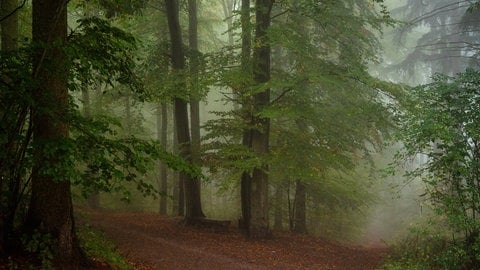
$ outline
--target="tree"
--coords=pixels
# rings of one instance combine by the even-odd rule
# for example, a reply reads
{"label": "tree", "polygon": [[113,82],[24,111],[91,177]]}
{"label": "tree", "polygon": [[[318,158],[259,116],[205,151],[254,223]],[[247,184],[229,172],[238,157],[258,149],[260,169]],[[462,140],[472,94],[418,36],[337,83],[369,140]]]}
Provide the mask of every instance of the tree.
{"label": "tree", "polygon": [[18,0],[5,0],[0,3],[0,18],[2,18],[1,27],[2,31],[1,32],[1,49],[4,51],[10,51],[18,49],[18,14],[16,9],[18,8]]}
{"label": "tree", "polygon": [[[478,48],[477,44],[480,37],[477,30],[478,24],[477,18],[480,11],[472,7],[472,3],[468,1],[463,1],[447,0],[418,2],[420,1],[409,0],[402,6],[396,9],[392,10],[392,14],[399,16],[401,20],[406,20],[405,26],[396,31],[395,44],[399,44],[414,43],[413,49],[409,50],[406,56],[396,65],[392,65],[389,69],[400,70],[404,71],[407,76],[418,76],[417,73],[422,74],[426,77],[438,72],[446,74],[451,76],[464,70],[468,67],[478,66]],[[425,27],[430,31],[422,31],[420,36],[413,30]],[[430,74],[425,74],[424,70],[431,70]]]}
{"label": "tree", "polygon": [[[165,150],[167,147],[167,129],[168,125],[167,104],[163,103],[158,105],[157,112],[157,137],[160,143]],[[162,161],[159,165],[159,185],[160,189],[159,189],[161,197],[160,198],[159,213],[163,215],[167,215],[167,167]]]}
{"label": "tree", "polygon": [[[171,45],[171,56],[172,66],[176,77],[179,78],[177,85],[177,92],[186,91],[185,68],[185,55],[183,49],[183,45],[179,20],[178,2],[174,0],[165,0]],[[174,99],[175,114],[177,135],[181,156],[187,160],[192,161],[192,155],[187,103],[182,97],[176,96]],[[181,173],[180,177],[184,179],[183,182],[185,187],[186,211],[185,220],[187,224],[195,219],[204,217],[201,206],[200,195],[196,186],[196,182],[187,174]]]}
{"label": "tree", "polygon": [[[21,177],[18,177],[18,168],[14,161],[21,156],[24,148],[20,139],[23,132],[22,128],[25,123],[28,109],[24,105],[18,106],[11,103],[9,108],[5,106],[0,107],[0,112],[2,124],[2,131],[6,137],[0,144],[0,150],[3,154],[0,158],[0,213],[0,252],[6,241],[7,243],[13,231],[15,215],[21,191]],[[1,34],[0,41],[1,52],[7,55],[13,56],[18,47],[18,27],[17,0],[0,1]],[[9,87],[13,87],[7,91],[16,92],[14,80],[17,79],[5,76],[3,83]],[[6,130],[10,126],[17,126],[18,128]],[[2,93],[1,97],[5,98]]]}
{"label": "tree", "polygon": [[[198,42],[198,8],[196,0],[188,0],[188,25],[190,57],[189,74],[190,72],[190,113],[191,135],[191,156],[194,164],[199,165],[200,163],[200,145],[201,143],[200,138],[200,89],[201,87],[199,82],[200,54]],[[185,199],[189,200],[193,200],[197,205],[200,210],[198,217],[203,215],[201,203],[201,184],[199,179],[191,179],[191,183],[188,183],[190,195]]]}
{"label": "tree", "polygon": [[[308,200],[318,199],[312,186],[321,186],[327,190],[338,183],[325,177],[332,171],[353,172],[360,155],[367,158],[371,148],[379,146],[391,127],[391,114],[378,97],[393,90],[386,84],[382,84],[367,73],[367,62],[376,58],[378,43],[372,31],[381,29],[381,25],[387,21],[385,13],[378,13],[370,1],[334,1],[322,3],[309,1],[294,1],[273,5],[256,2],[254,25],[255,29],[253,46],[248,42],[252,35],[249,1],[242,1],[241,19],[242,33],[242,51],[232,56],[237,62],[224,70],[225,85],[232,88],[239,95],[232,100],[241,104],[240,109],[218,115],[224,118],[211,121],[205,126],[210,131],[209,138],[216,136],[221,139],[209,145],[211,153],[217,156],[219,162],[211,165],[225,166],[234,175],[241,174],[242,217],[247,231],[255,225],[247,224],[254,219],[254,212],[266,205],[253,198],[253,178],[267,180],[279,187],[284,182],[299,183],[298,198],[305,198],[304,203],[301,199],[295,207],[308,209]],[[299,223],[308,223],[307,214],[298,216]],[[266,23],[267,18],[274,18],[272,24]],[[303,197],[302,183],[307,187]],[[261,177],[262,173],[268,171],[268,177]],[[242,137],[242,146],[237,142]],[[338,196],[343,199],[349,196]],[[270,53],[271,46],[274,53]]]}
{"label": "tree", "polygon": [[59,262],[70,265],[79,261],[81,253],[75,231],[69,174],[71,158],[66,141],[69,135],[69,126],[66,118],[69,104],[69,98],[67,88],[67,68],[63,49],[67,36],[67,1],[45,0],[34,0],[33,4],[32,33],[35,46],[33,70],[33,76],[38,84],[34,90],[35,105],[33,109],[33,124],[35,164],[32,175],[31,200],[26,224],[31,228],[32,233],[38,232],[49,235],[53,241],[51,248]]}
{"label": "tree", "polygon": [[478,188],[480,183],[480,145],[479,106],[480,72],[469,69],[464,73],[459,74],[455,77],[449,77],[445,75],[435,75],[432,83],[414,88],[410,97],[406,112],[402,118],[402,130],[399,138],[405,143],[405,148],[398,156],[398,163],[402,162],[406,159],[420,155],[426,156],[425,162],[416,169],[408,172],[409,177],[420,177],[426,185],[426,192],[435,212],[446,219],[446,223],[451,231],[453,244],[460,239],[451,249],[438,254],[438,258],[442,258],[452,251],[456,255],[452,264],[461,269],[477,269],[480,265],[477,253],[480,242],[480,221],[479,217],[480,203],[480,192]]}
{"label": "tree", "polygon": [[[273,5],[273,1],[267,0],[257,0],[255,3],[255,30],[254,43],[257,45],[253,48],[252,65],[253,77],[255,86],[264,88],[270,79],[270,45],[267,33],[270,26],[270,18]],[[250,220],[248,223],[248,238],[259,239],[268,237],[270,233],[269,224],[268,185],[268,165],[262,164],[261,166],[253,168],[249,192],[250,202]],[[249,130],[250,146],[253,152],[260,157],[267,155],[269,150],[269,139],[270,119],[266,117],[261,116],[260,113],[270,103],[270,89],[266,88],[254,95],[252,102],[252,108],[250,112],[251,126]]]}

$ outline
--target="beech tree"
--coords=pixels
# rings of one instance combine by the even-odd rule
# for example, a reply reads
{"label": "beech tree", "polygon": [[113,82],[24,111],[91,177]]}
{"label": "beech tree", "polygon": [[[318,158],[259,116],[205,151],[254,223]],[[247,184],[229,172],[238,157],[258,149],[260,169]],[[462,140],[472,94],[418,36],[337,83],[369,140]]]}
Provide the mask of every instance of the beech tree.
{"label": "beech tree", "polygon": [[[26,106],[14,104],[9,104],[10,107],[4,106],[0,106],[1,132],[5,138],[1,140],[0,147],[1,154],[0,155],[0,213],[0,243],[0,252],[5,242],[8,242],[13,231],[15,215],[16,210],[18,206],[17,202],[21,192],[22,182],[18,176],[18,167],[15,166],[14,160],[21,157],[18,154],[23,152],[22,141],[22,136],[18,136],[24,131],[21,130],[27,116],[27,110]],[[1,36],[0,41],[1,52],[7,54],[14,54],[18,47],[18,38],[19,34],[18,27],[18,15],[15,11],[18,6],[17,0],[0,1]],[[9,87],[11,91],[15,91],[15,82],[16,78],[12,78],[5,76],[7,80],[3,83]],[[7,129],[12,126],[18,127],[11,130]],[[16,112],[10,115],[9,111]]]}
{"label": "beech tree", "polygon": [[67,1],[49,0],[33,0],[32,40],[36,47],[33,59],[33,76],[37,83],[33,95],[35,102],[33,109],[33,127],[35,164],[32,175],[32,184],[31,199],[27,219],[27,223],[31,230],[50,235],[52,239],[52,249],[58,261],[65,264],[71,264],[79,260],[81,253],[75,230],[70,182],[68,171],[64,166],[72,161],[66,141],[69,135],[69,125],[65,117],[68,113],[69,99],[67,87],[67,69],[64,52],[62,48],[65,44],[67,35]]}
{"label": "beech tree", "polygon": [[[253,78],[256,86],[264,89],[253,96],[251,116],[251,128],[249,132],[251,147],[254,153],[261,157],[267,155],[269,150],[269,141],[270,119],[259,114],[270,102],[270,89],[266,85],[270,79],[270,64],[271,50],[267,32],[270,26],[271,12],[274,1],[270,0],[257,0],[255,3],[255,29],[254,44],[257,44],[253,49],[252,64]],[[268,185],[268,165],[264,164],[253,169],[250,187],[250,219],[248,231],[250,238],[264,238],[268,237],[270,233],[269,224]]]}
{"label": "beech tree", "polygon": [[[308,205],[321,187],[327,190],[338,183],[325,178],[333,171],[354,172],[358,154],[368,159],[369,146],[379,147],[391,126],[391,114],[378,97],[385,93],[394,92],[393,87],[371,77],[367,72],[367,63],[376,59],[378,43],[373,32],[379,30],[389,19],[384,6],[379,13],[371,1],[337,1],[321,3],[307,1],[275,2],[255,2],[253,9],[248,1],[243,1],[240,12],[242,50],[233,55],[234,61],[220,73],[224,84],[234,92],[230,100],[242,105],[229,112],[217,114],[223,118],[210,121],[205,127],[209,132],[207,138],[221,138],[206,147],[211,167],[223,167],[234,175],[241,175],[241,199],[244,228],[251,229],[269,230],[263,210],[268,209],[268,200],[261,201],[252,190],[267,192],[268,182],[272,182],[277,192],[285,182],[298,183],[293,190],[298,190],[295,202],[298,230],[303,231],[304,224],[308,224]],[[352,196],[359,205],[363,203],[357,196],[344,194],[341,198],[346,201]],[[255,176],[257,183],[267,184],[263,188],[253,187]],[[250,10],[255,10],[255,16],[250,16]],[[293,229],[295,216],[291,215]],[[285,191],[283,196],[292,195]],[[250,232],[253,238],[256,233]],[[253,35],[254,41],[249,43]]]}
{"label": "beech tree", "polygon": [[[192,161],[192,151],[187,104],[183,97],[180,96],[182,91],[186,92],[185,67],[185,57],[179,20],[179,15],[178,2],[174,0],[165,0],[171,46],[171,59],[174,75],[178,80],[176,84],[177,91],[180,94],[174,98],[174,109],[176,124],[177,137],[180,149],[180,155],[190,162]],[[198,180],[193,179],[187,174],[181,172],[180,177],[183,178],[183,183],[185,187],[185,201],[186,207],[185,220],[187,224],[195,219],[204,217],[201,205],[200,194],[197,186]]]}

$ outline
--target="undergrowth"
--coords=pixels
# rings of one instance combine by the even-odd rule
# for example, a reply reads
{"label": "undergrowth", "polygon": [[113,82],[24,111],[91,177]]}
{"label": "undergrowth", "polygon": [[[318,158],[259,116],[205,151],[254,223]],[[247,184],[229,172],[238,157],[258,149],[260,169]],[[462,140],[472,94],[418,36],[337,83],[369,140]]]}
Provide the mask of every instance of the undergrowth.
{"label": "undergrowth", "polygon": [[107,262],[113,269],[124,270],[133,270],[133,268],[126,260],[117,250],[115,245],[110,241],[108,239],[103,232],[96,230],[90,226],[86,225],[80,228],[78,232],[78,236],[83,250],[84,250],[88,257],[101,260]]}
{"label": "undergrowth", "polygon": [[479,242],[470,245],[466,244],[465,239],[458,239],[439,233],[433,233],[427,229],[413,230],[410,235],[403,240],[390,246],[391,254],[384,264],[380,269],[385,270],[463,270],[478,269],[476,263],[480,256],[478,252]]}

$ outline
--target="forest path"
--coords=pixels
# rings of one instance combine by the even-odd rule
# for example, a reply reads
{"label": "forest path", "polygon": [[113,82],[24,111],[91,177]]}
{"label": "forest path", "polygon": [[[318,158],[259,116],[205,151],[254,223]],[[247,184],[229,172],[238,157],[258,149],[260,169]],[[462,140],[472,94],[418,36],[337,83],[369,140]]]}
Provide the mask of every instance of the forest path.
{"label": "forest path", "polygon": [[262,241],[247,241],[235,228],[231,228],[229,233],[215,233],[205,229],[200,229],[180,226],[182,219],[162,216],[151,213],[138,213],[88,210],[82,208],[77,211],[80,221],[101,229],[116,243],[120,252],[139,269],[206,269],[210,270],[221,269],[331,269],[360,270],[375,269],[386,255],[386,248],[369,248],[343,245],[316,238],[285,232],[274,232],[274,239]]}

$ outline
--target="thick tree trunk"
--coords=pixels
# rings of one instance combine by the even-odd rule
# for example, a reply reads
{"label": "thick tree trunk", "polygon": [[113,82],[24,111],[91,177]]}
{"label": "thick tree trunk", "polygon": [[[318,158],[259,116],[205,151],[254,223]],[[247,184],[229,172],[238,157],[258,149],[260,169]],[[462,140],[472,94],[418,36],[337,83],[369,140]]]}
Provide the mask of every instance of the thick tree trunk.
{"label": "thick tree trunk", "polygon": [[[250,19],[250,0],[242,0],[241,5],[241,16],[242,38],[242,50],[241,65],[242,71],[246,76],[250,76],[251,69],[250,65],[251,61],[251,42]],[[244,231],[245,235],[249,238],[250,232],[251,206],[250,194],[251,196],[251,176],[249,172],[243,172],[241,178],[241,201],[242,219],[240,223],[240,229]],[[251,101],[245,98],[241,102],[244,108],[244,119],[251,127],[252,112],[248,110]],[[242,141],[242,145],[251,148],[251,129],[247,129],[243,131]],[[248,87],[245,83],[243,91],[247,91]]]}
{"label": "thick tree trunk", "polygon": [[[5,156],[5,159],[0,158],[0,253],[2,253],[3,246],[8,242],[13,229],[19,193],[20,191],[20,178],[15,176],[15,170],[16,164],[12,161],[16,160],[19,153],[17,137],[17,133],[13,133],[7,137],[14,140],[9,139],[7,143],[1,145],[1,150]],[[18,17],[15,12],[1,23],[0,47],[3,52],[15,51],[18,47]],[[0,0],[0,17],[4,17],[10,14],[18,5],[18,0]],[[27,108],[20,108],[21,112],[12,124],[16,126],[20,123],[20,128],[25,124],[27,111]],[[0,111],[0,116],[3,121],[5,114],[13,113],[7,109],[7,111]]]}
{"label": "thick tree trunk", "polygon": [[306,191],[305,184],[301,181],[297,180],[296,182],[295,201],[294,208],[295,206],[294,215],[294,224],[293,231],[297,232],[298,233],[307,233],[306,222]]}
{"label": "thick tree trunk", "polygon": [[[172,66],[175,71],[181,73],[185,68],[185,62],[181,32],[178,15],[179,15],[178,6],[178,2],[174,0],[165,0],[171,43]],[[188,114],[187,101],[177,97],[174,100],[177,135],[181,156],[187,160],[192,162],[192,156]],[[201,207],[200,194],[197,194],[198,190],[195,183],[190,175],[184,173],[180,173],[180,178],[183,179],[185,188],[186,205],[186,211],[185,215],[187,224],[190,219],[204,217]],[[186,84],[185,80],[183,80],[177,84],[178,91],[186,91]]]}
{"label": "thick tree trunk", "polygon": [[[157,138],[165,151],[167,148],[167,131],[168,125],[167,104],[163,103],[158,105],[157,114]],[[161,194],[160,196],[159,213],[163,215],[167,215],[167,167],[164,162],[159,162],[159,190]]]}
{"label": "thick tree trunk", "polygon": [[31,199],[26,225],[31,229],[35,229],[43,233],[49,233],[52,238],[53,242],[51,247],[57,260],[63,264],[70,265],[77,262],[81,254],[75,232],[70,185],[69,179],[64,175],[68,168],[62,168],[63,164],[68,158],[66,150],[61,148],[68,136],[69,129],[66,119],[62,119],[67,113],[69,104],[65,60],[61,47],[66,42],[67,28],[67,0],[34,0],[32,20],[33,43],[41,46],[36,49],[33,59],[33,75],[39,85],[34,91],[35,104],[33,116],[34,134],[34,153],[35,165],[32,174]]}
{"label": "thick tree trunk", "polygon": [[[264,84],[270,80],[270,47],[267,34],[267,31],[270,25],[270,16],[273,0],[256,0],[256,15],[255,42],[256,45],[253,51],[252,66],[253,64],[253,77],[256,84]],[[268,188],[268,166],[263,166],[258,168],[254,168],[251,183],[251,199],[250,238],[266,238],[270,236],[269,221]],[[254,95],[254,99],[253,104],[254,108],[253,121],[254,126],[260,127],[251,130],[251,141],[252,149],[259,157],[263,157],[268,154],[269,146],[269,132],[270,120],[257,114],[269,104],[270,100],[270,89]]]}

